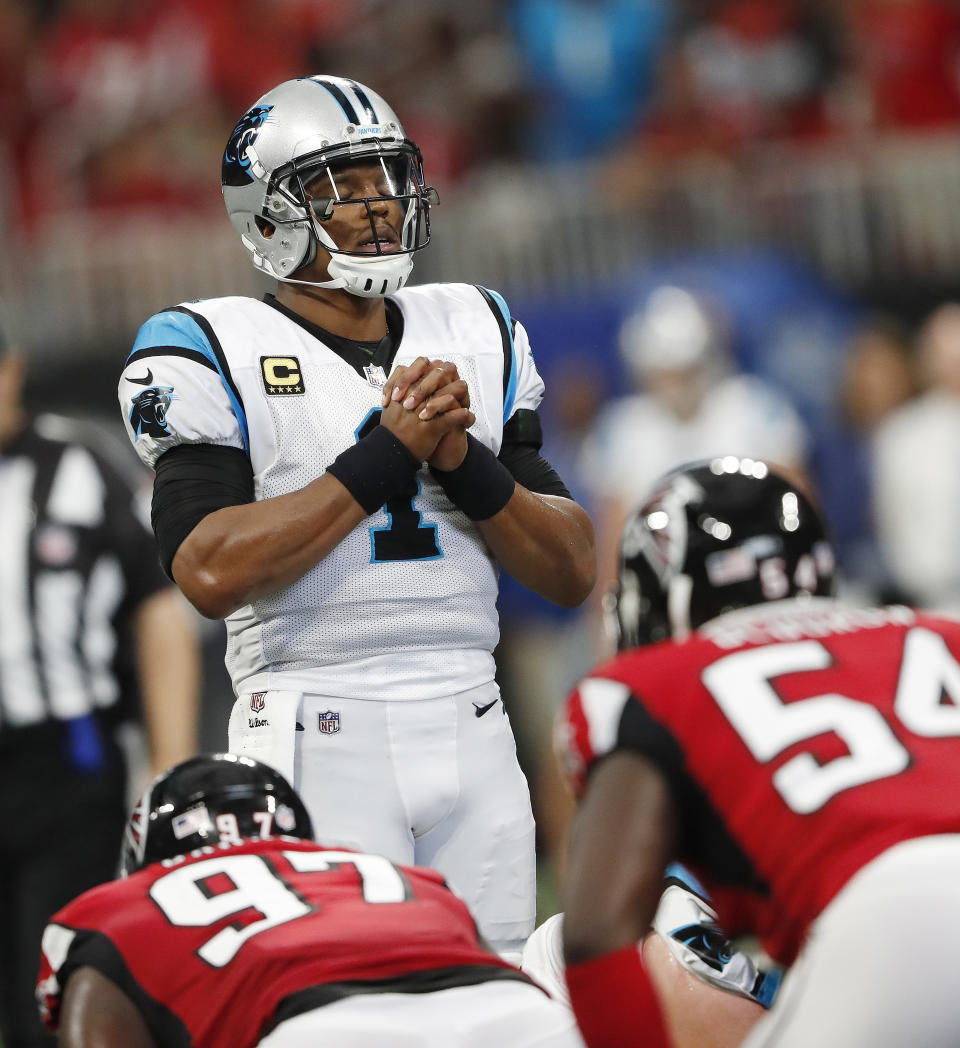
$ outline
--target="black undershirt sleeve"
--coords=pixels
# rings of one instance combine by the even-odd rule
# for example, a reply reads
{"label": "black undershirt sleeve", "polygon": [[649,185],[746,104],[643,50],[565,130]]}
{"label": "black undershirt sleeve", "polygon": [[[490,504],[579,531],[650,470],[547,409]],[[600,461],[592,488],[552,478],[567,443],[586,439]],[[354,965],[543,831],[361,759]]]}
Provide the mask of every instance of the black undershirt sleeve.
{"label": "black undershirt sleeve", "polygon": [[217,509],[254,502],[253,474],[250,460],[245,452],[236,448],[206,444],[183,444],[166,451],[156,462],[151,516],[153,528],[158,544],[161,564],[168,577],[172,578],[171,565],[179,546],[202,519]]}
{"label": "black undershirt sleeve", "polygon": [[504,427],[502,446],[498,458],[519,484],[531,491],[540,494],[552,495],[573,499],[571,494],[555,470],[539,453],[542,445],[542,427],[537,413],[529,409],[519,409],[508,421]]}

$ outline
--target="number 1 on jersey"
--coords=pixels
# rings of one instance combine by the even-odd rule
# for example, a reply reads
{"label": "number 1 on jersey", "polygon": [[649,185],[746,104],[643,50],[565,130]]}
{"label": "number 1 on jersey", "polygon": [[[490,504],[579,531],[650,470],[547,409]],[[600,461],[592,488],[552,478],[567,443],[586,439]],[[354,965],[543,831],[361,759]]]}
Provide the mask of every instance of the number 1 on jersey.
{"label": "number 1 on jersey", "polygon": [[[421,515],[414,505],[414,500],[420,491],[420,483],[415,479],[387,500],[384,509],[389,518],[389,526],[371,528],[371,560],[376,563],[394,561],[434,559],[443,556],[438,544],[437,525],[423,525]],[[356,432],[357,442],[379,425],[381,409],[377,408],[371,411]]]}

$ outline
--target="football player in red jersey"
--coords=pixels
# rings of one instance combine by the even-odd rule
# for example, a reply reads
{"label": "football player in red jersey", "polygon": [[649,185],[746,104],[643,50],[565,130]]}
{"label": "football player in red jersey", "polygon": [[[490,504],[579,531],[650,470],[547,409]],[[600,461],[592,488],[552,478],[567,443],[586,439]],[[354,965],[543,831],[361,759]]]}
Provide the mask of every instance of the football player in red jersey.
{"label": "football player in red jersey", "polygon": [[589,1048],[669,1045],[659,1004],[635,944],[655,914],[665,865],[674,857],[688,865],[710,891],[724,928],[758,935],[773,958],[791,967],[775,1004],[744,1041],[745,1048],[881,1048],[915,1044],[938,1048],[957,1045],[956,942],[960,934],[960,624],[904,607],[861,608],[833,599],[834,565],[824,526],[807,496],[762,462],[726,456],[669,473],[623,530],[619,587],[612,605],[621,652],[581,681],[567,702],[558,737],[581,797],[572,833],[565,891],[564,952],[571,1000]]}
{"label": "football player in red jersey", "polygon": [[121,859],[120,878],[84,893],[53,917],[44,935],[37,995],[45,1025],[58,1033],[61,1048],[96,1045],[100,1048],[300,1048],[326,1043],[351,1048],[382,1044],[405,1048],[499,1044],[545,1048],[583,1048],[571,1013],[481,943],[467,907],[432,869],[396,866],[383,857],[313,844],[311,822],[299,797],[278,772],[245,756],[221,754],[193,758],[172,768],[153,783],[131,816]]}

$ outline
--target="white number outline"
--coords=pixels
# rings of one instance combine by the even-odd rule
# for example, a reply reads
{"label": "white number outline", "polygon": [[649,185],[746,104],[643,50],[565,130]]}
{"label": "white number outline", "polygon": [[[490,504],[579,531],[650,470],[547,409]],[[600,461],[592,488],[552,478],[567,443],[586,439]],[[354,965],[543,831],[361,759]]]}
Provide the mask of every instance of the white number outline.
{"label": "white number outline", "polygon": [[[784,702],[771,683],[775,677],[828,668],[834,659],[821,641],[808,640],[742,650],[718,660],[703,671],[701,680],[757,761],[766,764],[790,746],[830,731],[838,735],[850,752],[821,764],[809,753],[800,753],[784,763],[773,775],[773,784],[787,805],[801,815],[817,811],[840,791],[903,772],[911,763],[910,755],[883,714],[876,707],[844,695],[830,693]],[[960,736],[960,666],[941,635],[923,627],[915,627],[906,633],[893,709],[905,728],[920,737]],[[941,702],[944,693],[954,701],[947,706]]]}
{"label": "white number outline", "polygon": [[[232,961],[241,947],[252,937],[270,929],[316,912],[316,907],[308,903],[282,876],[269,860],[269,855],[227,853],[174,869],[151,884],[149,895],[171,925],[182,927],[207,927],[231,915],[253,910],[262,914],[262,918],[240,927],[229,925],[212,936],[196,952],[199,958],[213,968],[223,968]],[[342,851],[282,851],[282,855],[298,873],[318,874],[333,871],[345,864],[353,865],[359,874],[364,901],[375,905],[408,901],[415,898],[409,881],[395,865],[382,856]],[[234,884],[234,889],[212,895],[204,890],[202,883],[216,875],[224,875]]]}

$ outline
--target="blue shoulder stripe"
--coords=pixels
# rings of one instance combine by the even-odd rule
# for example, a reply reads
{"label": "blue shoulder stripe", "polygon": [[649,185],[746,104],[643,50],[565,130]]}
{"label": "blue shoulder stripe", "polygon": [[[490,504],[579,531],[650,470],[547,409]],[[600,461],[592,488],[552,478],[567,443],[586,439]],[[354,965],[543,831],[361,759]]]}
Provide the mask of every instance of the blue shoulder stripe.
{"label": "blue shoulder stripe", "polygon": [[245,448],[248,454],[250,449],[248,426],[242,398],[234,382],[218,339],[205,318],[183,307],[174,307],[150,318],[141,327],[127,361],[148,355],[151,348],[161,354],[168,349],[181,349],[199,355],[219,374],[239,424]]}
{"label": "blue shoulder stripe", "polygon": [[687,888],[705,900],[710,901],[711,897],[701,883],[693,873],[683,865],[675,861],[668,864],[664,873],[664,879],[672,879],[681,883]]}
{"label": "blue shoulder stripe", "polygon": [[491,309],[500,329],[504,352],[504,374],[503,419],[504,425],[510,417],[516,397],[517,381],[517,366],[514,333],[515,325],[506,302],[502,296],[497,292],[479,285],[475,285]]}

